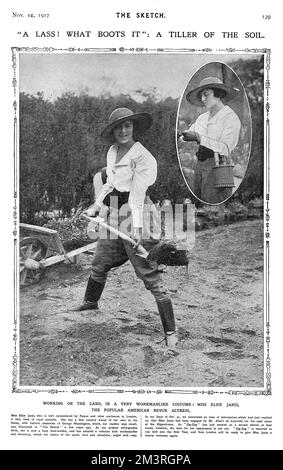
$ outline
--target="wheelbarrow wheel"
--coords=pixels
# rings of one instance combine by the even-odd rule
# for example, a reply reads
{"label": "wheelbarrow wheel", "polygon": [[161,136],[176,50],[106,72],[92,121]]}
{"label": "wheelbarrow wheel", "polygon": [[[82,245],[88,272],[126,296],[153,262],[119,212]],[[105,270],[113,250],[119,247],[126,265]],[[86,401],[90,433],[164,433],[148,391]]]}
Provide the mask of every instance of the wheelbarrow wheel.
{"label": "wheelbarrow wheel", "polygon": [[21,239],[19,249],[20,269],[19,267],[20,273],[19,277],[20,279],[20,286],[23,287],[39,282],[42,276],[43,272],[42,268],[40,266],[39,262],[44,259],[47,251],[47,247],[42,241],[35,237],[26,237]]}

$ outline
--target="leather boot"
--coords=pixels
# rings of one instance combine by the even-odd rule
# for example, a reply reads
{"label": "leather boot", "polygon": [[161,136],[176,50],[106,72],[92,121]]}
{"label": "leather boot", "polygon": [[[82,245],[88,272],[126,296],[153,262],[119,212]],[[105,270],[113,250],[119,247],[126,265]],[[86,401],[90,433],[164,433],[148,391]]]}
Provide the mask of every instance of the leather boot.
{"label": "leather boot", "polygon": [[98,301],[100,298],[104,288],[104,284],[99,283],[94,280],[90,277],[89,277],[86,289],[83,303],[74,309],[74,311],[81,311],[91,309],[98,309]]}
{"label": "leather boot", "polygon": [[165,334],[165,343],[169,350],[174,351],[176,346],[178,342],[178,337],[175,324],[175,320],[174,315],[172,303],[170,299],[167,299],[163,301],[157,301],[157,304],[161,320]]}
{"label": "leather boot", "polygon": [[161,320],[165,334],[168,331],[175,331],[175,321],[172,303],[170,299],[170,298],[163,301],[157,300],[157,305]]}

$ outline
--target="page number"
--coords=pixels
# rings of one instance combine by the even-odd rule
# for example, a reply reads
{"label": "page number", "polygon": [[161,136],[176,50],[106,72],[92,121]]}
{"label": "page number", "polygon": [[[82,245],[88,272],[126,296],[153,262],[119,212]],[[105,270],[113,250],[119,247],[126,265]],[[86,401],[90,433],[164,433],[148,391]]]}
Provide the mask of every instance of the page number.
{"label": "page number", "polygon": [[265,20],[271,20],[271,15],[267,14],[263,15],[262,14],[262,18]]}

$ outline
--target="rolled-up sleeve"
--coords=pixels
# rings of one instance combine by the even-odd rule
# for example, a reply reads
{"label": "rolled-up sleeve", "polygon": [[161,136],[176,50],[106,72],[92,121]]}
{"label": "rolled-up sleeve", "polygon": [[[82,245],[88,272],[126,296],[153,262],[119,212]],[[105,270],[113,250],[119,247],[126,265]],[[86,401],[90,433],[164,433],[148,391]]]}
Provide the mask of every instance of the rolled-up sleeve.
{"label": "rolled-up sleeve", "polygon": [[114,146],[111,146],[107,154],[107,178],[106,182],[101,188],[95,196],[96,196],[95,201],[95,203],[101,207],[106,196],[113,191],[114,187],[114,185],[112,181],[112,178],[108,176],[110,175],[111,177],[112,172],[113,162],[115,161],[116,155],[116,151]]}
{"label": "rolled-up sleeve", "polygon": [[114,188],[113,184],[107,181],[102,187],[98,193],[96,197],[95,203],[101,207],[105,198]]}
{"label": "rolled-up sleeve", "polygon": [[133,227],[143,227],[143,210],[145,195],[147,188],[155,182],[157,175],[157,164],[155,158],[150,154],[142,154],[132,159],[134,174],[130,190],[129,199],[129,205],[132,213],[133,223]]}

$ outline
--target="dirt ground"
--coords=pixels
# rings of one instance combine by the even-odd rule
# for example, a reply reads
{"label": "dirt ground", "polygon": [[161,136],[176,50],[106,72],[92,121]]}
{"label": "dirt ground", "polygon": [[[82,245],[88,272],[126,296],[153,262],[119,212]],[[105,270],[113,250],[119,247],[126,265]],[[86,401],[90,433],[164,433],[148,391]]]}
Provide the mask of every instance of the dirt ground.
{"label": "dirt ground", "polygon": [[44,278],[37,284],[20,289],[20,386],[75,386],[96,387],[107,386],[118,387],[122,386],[201,387],[260,387],[264,385],[263,260],[263,220],[255,220],[221,226],[197,233],[195,248],[191,255],[188,275],[183,267],[167,267],[164,276],[172,297],[180,339],[178,350],[179,355],[169,356],[164,345],[162,328],[154,299],[135,276],[129,262],[111,272],[98,311],[73,312],[73,308],[82,301],[90,269],[91,255],[82,254],[77,264],[58,264],[47,269]]}

